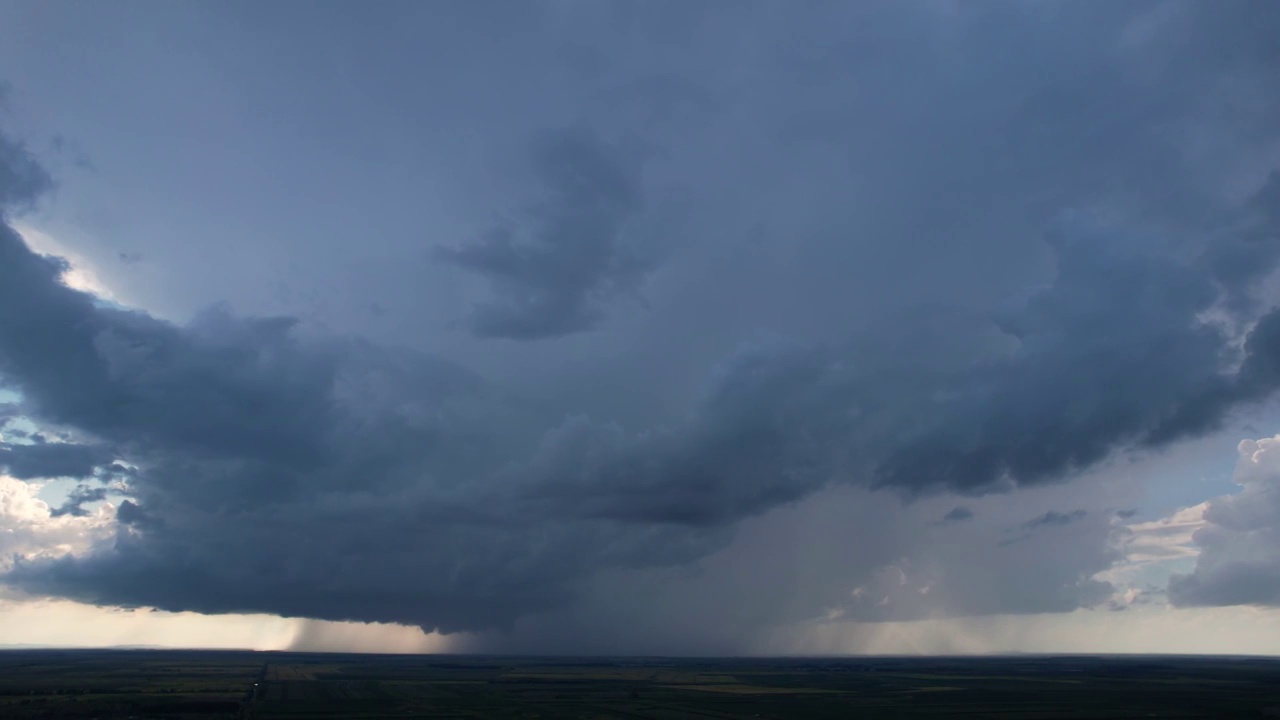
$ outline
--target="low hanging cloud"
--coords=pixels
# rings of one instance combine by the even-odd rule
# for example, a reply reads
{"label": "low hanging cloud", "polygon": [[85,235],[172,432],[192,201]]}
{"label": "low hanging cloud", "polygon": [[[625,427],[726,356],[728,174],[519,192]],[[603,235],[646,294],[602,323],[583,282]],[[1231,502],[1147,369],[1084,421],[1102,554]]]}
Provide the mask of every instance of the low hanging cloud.
{"label": "low hanging cloud", "polygon": [[[182,326],[102,305],[59,281],[66,264],[31,252],[7,226],[0,235],[0,285],[4,307],[25,306],[0,322],[0,371],[23,392],[22,412],[39,421],[75,428],[138,467],[116,540],[82,555],[18,563],[5,580],[23,589],[97,603],[217,612],[270,612],[327,619],[396,622],[450,631],[506,625],[529,613],[567,603],[583,583],[602,570],[681,565],[724,546],[736,521],[806,496],[836,478],[916,493],[938,488],[973,493],[1013,484],[1043,484],[1127,444],[1150,443],[1212,427],[1234,404],[1265,396],[1273,388],[1268,317],[1245,339],[1240,371],[1222,371],[1231,339],[1195,319],[1219,297],[1194,266],[1118,245],[1093,230],[1054,241],[1061,257],[1058,279],[1010,317],[1021,346],[1009,356],[964,372],[886,379],[835,352],[773,341],[748,346],[720,366],[694,414],[684,424],[635,435],[615,425],[578,418],[561,424],[511,406],[479,379],[446,362],[351,341],[303,336],[289,319],[238,318],[217,308]],[[1069,402],[1055,386],[1033,403],[1024,393],[1087,355],[1094,369],[1073,374]],[[1013,419],[1057,441],[1037,449]]]}
{"label": "low hanging cloud", "polygon": [[552,338],[590,330],[605,316],[604,303],[623,292],[635,289],[652,269],[652,263],[626,234],[634,229],[629,223],[643,208],[641,165],[624,146],[608,143],[591,130],[577,128],[542,134],[534,144],[532,163],[538,180],[545,185],[545,198],[528,210],[521,224],[503,224],[472,244],[438,249],[440,259],[488,279],[495,298],[476,307],[469,323],[478,336],[526,340]]}
{"label": "low hanging cloud", "polygon": [[101,445],[67,442],[49,442],[37,435],[37,441],[24,444],[19,444],[0,442],[0,470],[18,479],[52,478],[59,477],[85,478],[93,475],[96,469],[110,463],[113,458],[109,449]]}
{"label": "low hanging cloud", "polygon": [[567,520],[528,513],[535,474],[510,465],[539,444],[541,420],[508,403],[465,370],[443,361],[354,341],[300,338],[291,319],[241,319],[217,308],[180,327],[137,312],[106,307],[60,282],[66,263],[33,253],[11,227],[0,228],[0,280],[6,308],[21,297],[26,309],[0,317],[0,372],[22,392],[22,413],[37,422],[75,428],[112,449],[100,459],[124,458],[137,467],[119,511],[120,528],[114,541],[76,558],[19,562],[5,580],[25,590],[108,604],[217,612],[251,609],[308,617],[391,621],[453,630],[492,626],[564,600],[574,583],[602,567],[682,562],[701,555],[722,538],[695,528],[634,526],[571,511]]}
{"label": "low hanging cloud", "polygon": [[[458,639],[457,650],[480,652],[561,652],[575,654],[666,653],[709,655],[779,651],[757,644],[769,635],[832,631],[842,622],[873,624],[890,621],[1054,613],[1105,605],[1121,588],[1096,576],[1116,563],[1121,553],[1122,528],[1106,520],[1105,472],[1067,485],[1046,485],[1007,495],[990,495],[969,500],[975,516],[963,523],[940,525],[933,520],[956,501],[953,495],[938,495],[903,504],[895,495],[849,486],[831,486],[799,501],[744,521],[731,544],[688,566],[599,574],[576,600],[563,607],[518,620],[511,631],[480,633]],[[1091,518],[1035,536],[1017,547],[999,547],[1010,515],[1063,504],[1087,501]]]}
{"label": "low hanging cloud", "polygon": [[[265,612],[322,619],[399,623],[450,632],[518,628],[521,620],[561,612],[597,592],[601,576],[674,573],[731,548],[740,525],[850,485],[889,505],[939,494],[978,496],[1051,487],[1121,451],[1157,447],[1207,432],[1280,388],[1280,319],[1259,290],[1279,259],[1270,184],[1247,203],[1204,202],[1224,215],[1173,236],[1147,215],[1163,185],[1132,208],[1109,194],[1092,206],[1078,189],[1112,173],[1143,190],[1178,158],[1177,147],[1143,143],[1143,154],[1095,153],[1096,164],[1063,173],[1081,207],[1020,242],[1043,242],[1053,272],[985,325],[997,338],[962,358],[908,343],[894,358],[859,352],[844,343],[762,337],[717,363],[690,412],[640,429],[519,398],[451,361],[347,337],[326,336],[287,317],[247,317],[216,307],[182,324],[102,303],[64,283],[68,262],[34,253],[8,223],[0,227],[0,377],[21,394],[20,412],[36,425],[74,429],[78,464],[7,464],[24,475],[47,472],[102,475],[118,460],[132,468],[111,538],[62,557],[25,558],[2,577],[15,588],[94,603],[216,613]],[[442,251],[443,259],[492,281],[494,301],[476,308],[471,328],[481,336],[545,340],[587,330],[600,320],[607,300],[642,283],[652,266],[634,256],[626,234],[643,205],[639,168],[590,131],[552,136],[538,152],[550,198],[524,223],[472,245]],[[850,586],[826,588],[802,608],[871,621],[930,615],[1066,611],[1103,602],[1114,589],[1094,576],[1113,562],[1111,513],[1091,507],[1080,516],[1047,514],[1024,541],[1001,546],[1005,529],[1031,514],[989,515],[929,527],[938,532],[971,532],[983,542],[920,550],[909,537],[874,551],[849,544]],[[1002,208],[1008,185],[1028,186],[1038,163],[987,164],[983,157],[948,174],[988,207],[1020,218],[1026,207]],[[1161,95],[1155,111],[1104,126],[1109,144],[1050,143],[1049,162],[1117,148],[1184,119],[1180,105]],[[1,175],[7,214],[36,197],[47,184],[21,151]],[[984,65],[992,25],[981,23],[981,42],[959,48],[979,79],[1009,68],[1006,56]],[[1088,77],[1129,78],[1143,68],[1108,50]],[[758,626],[791,612],[787,598],[773,596],[734,627]],[[1050,568],[1042,555],[1076,532],[1097,540]],[[1033,143],[1043,115],[1009,115],[1012,136]],[[1101,129],[1060,119],[1059,135],[1092,141]],[[907,185],[906,170],[896,170],[866,185]],[[1076,54],[1057,47],[1043,61],[1065,66]],[[1247,248],[1248,261],[1220,258],[1223,247]],[[813,221],[833,225],[848,212],[842,206]],[[1118,79],[1095,101],[1123,97]],[[1008,38],[1022,42],[1021,26],[1007,18]],[[928,521],[962,500],[950,496]],[[15,443],[7,453],[36,453]]]}
{"label": "low hanging cloud", "polygon": [[1219,307],[1223,290],[1198,261],[1180,262],[1141,242],[1081,218],[1068,218],[1048,234],[1058,267],[1056,280],[997,322],[1018,344],[1007,360],[969,371],[960,383],[941,390],[920,428],[878,468],[881,485],[997,486],[1012,479],[1025,483],[1088,466],[1104,458],[1120,442],[1156,446],[1214,429],[1236,404],[1264,397],[1275,388],[1276,331],[1280,328],[1280,315],[1273,312],[1261,318],[1245,338],[1238,372],[1223,371],[1233,361],[1233,340],[1223,328],[1203,321],[1201,316]]}
{"label": "low hanging cloud", "polygon": [[1239,444],[1240,459],[1233,480],[1243,488],[1236,494],[1212,499],[1203,509],[1201,525],[1192,536],[1199,550],[1194,569],[1189,573],[1171,577],[1168,591],[1170,602],[1177,606],[1216,606],[1239,605],[1280,606],[1280,436],[1255,440],[1245,440]]}

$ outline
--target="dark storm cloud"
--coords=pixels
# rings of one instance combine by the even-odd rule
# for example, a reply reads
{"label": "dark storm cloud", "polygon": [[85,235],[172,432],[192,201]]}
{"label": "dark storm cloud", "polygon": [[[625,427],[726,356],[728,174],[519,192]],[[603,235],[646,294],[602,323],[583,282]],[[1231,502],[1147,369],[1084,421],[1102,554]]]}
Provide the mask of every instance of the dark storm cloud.
{"label": "dark storm cloud", "polygon": [[0,276],[8,302],[0,312],[0,374],[18,382],[24,395],[24,410],[35,417],[80,428],[116,445],[151,441],[177,446],[189,444],[228,454],[269,449],[274,455],[304,462],[319,460],[320,439],[300,425],[300,417],[323,417],[333,373],[329,357],[322,350],[304,358],[294,354],[287,337],[292,321],[275,319],[234,320],[215,310],[199,318],[184,331],[140,313],[98,307],[90,296],[70,290],[59,281],[66,263],[32,253],[10,227],[0,227]]}
{"label": "dark storm cloud", "polygon": [[[954,500],[940,496],[905,505],[892,495],[849,486],[830,487],[787,507],[745,521],[732,544],[688,568],[655,569],[626,575],[604,574],[577,603],[518,622],[513,633],[488,633],[464,640],[457,650],[471,652],[564,653],[614,655],[622,653],[710,655],[789,652],[784,648],[754,645],[763,628],[800,624],[817,623],[820,634],[839,632],[839,621],[867,622],[1012,613],[1057,612],[1098,605],[1115,591],[1109,584],[1090,578],[1115,562],[1111,533],[1103,513],[1013,546],[993,551],[1010,514],[1079,500],[1096,494],[1096,478],[1066,486],[1046,486],[1011,495],[991,495],[972,500],[973,519],[943,527],[933,521]],[[862,652],[866,648],[844,646],[839,652]]]}
{"label": "dark storm cloud", "polygon": [[963,506],[957,506],[946,513],[942,518],[940,524],[948,524],[960,522],[974,518],[974,513],[970,508]]}
{"label": "dark storm cloud", "polygon": [[[725,546],[737,522],[800,501],[832,482],[893,489],[910,498],[945,491],[972,495],[1047,485],[1127,448],[1157,446],[1204,432],[1280,385],[1280,313],[1260,314],[1259,280],[1276,267],[1274,219],[1252,206],[1215,196],[1216,173],[1188,166],[1166,131],[1201,127],[1195,113],[1218,78],[1271,41],[1240,18],[1164,32],[1134,49],[1119,42],[1145,5],[1041,4],[959,10],[954,19],[893,2],[760,17],[771,5],[750,5],[740,30],[766,58],[761,75],[721,76],[724,112],[672,154],[714,194],[701,227],[730,235],[776,216],[803,218],[757,262],[795,274],[733,276],[743,245],[711,252],[694,299],[668,318],[680,328],[653,356],[721,329],[717,316],[697,314],[698,302],[774,312],[775,327],[807,326],[802,340],[761,339],[720,362],[689,412],[641,431],[510,396],[450,362],[354,340],[318,336],[289,318],[251,318],[216,308],[183,325],[104,305],[58,281],[66,263],[31,252],[10,227],[0,227],[0,374],[23,394],[23,408],[35,421],[74,428],[135,467],[115,540],[83,555],[20,562],[5,580],[23,589],[98,603],[210,612],[259,611],[320,618],[395,621],[454,631],[506,626],[534,612],[566,607],[600,573],[680,566]],[[446,261],[489,279],[495,299],[477,308],[471,326],[481,336],[526,339],[566,336],[595,326],[609,298],[638,287],[652,268],[629,234],[644,198],[638,162],[591,130],[550,136],[534,162],[549,195],[526,216],[474,244],[441,251]],[[1003,566],[984,568],[995,541],[940,550],[940,561],[872,562],[850,617],[896,619],[926,615],[936,579],[956,613],[1059,611],[1099,603],[1112,588],[1090,578],[1110,561],[1100,546],[1048,568],[1042,556],[1055,533],[1110,533],[1107,513],[1095,512],[1001,550]],[[969,339],[970,324],[930,321],[922,340],[899,298],[936,285],[943,305],[955,274],[976,286],[1006,287],[1033,245],[1053,267]],[[869,337],[847,340],[854,313],[882,313]],[[866,269],[833,247],[871,244]],[[675,43],[667,24],[650,18],[641,35]],[[825,290],[863,283],[875,289],[858,301]],[[736,70],[740,57],[707,38],[711,54]],[[1247,120],[1272,113],[1269,96]],[[875,23],[841,23],[847,11]]]}
{"label": "dark storm cloud", "polygon": [[533,150],[534,171],[546,195],[528,211],[521,224],[503,224],[475,243],[439,250],[441,259],[489,279],[496,299],[477,306],[470,321],[473,331],[480,336],[527,340],[556,337],[589,330],[604,316],[603,303],[621,292],[635,288],[651,269],[649,260],[627,241],[628,221],[643,208],[639,162],[623,146],[607,143],[590,130],[572,129],[540,135]]}
{"label": "dark storm cloud", "polygon": [[[1059,268],[1054,282],[1022,301],[997,321],[1016,345],[1009,352],[964,369],[942,373],[860,364],[840,351],[771,341],[749,346],[723,364],[689,422],[679,428],[655,431],[630,441],[609,425],[579,421],[558,430],[555,469],[544,484],[559,506],[624,521],[715,525],[794,500],[833,478],[845,477],[910,494],[939,490],[976,494],[1047,482],[1088,467],[1124,446],[1158,446],[1217,427],[1231,408],[1272,394],[1280,378],[1273,365],[1280,352],[1280,313],[1267,314],[1245,338],[1240,371],[1224,371],[1234,355],[1231,335],[1198,319],[1223,297],[1196,257],[1180,262],[1146,239],[1129,237],[1076,217],[1065,219],[1048,236]],[[566,465],[583,466],[588,472],[562,473]]]}
{"label": "dark storm cloud", "polygon": [[1255,288],[1259,282],[1265,279],[1269,270],[1275,267],[1280,249],[1275,233],[1280,224],[1280,171],[1270,175],[1265,185],[1248,204],[1240,226],[1218,237],[1205,253],[1204,262],[1211,268],[1215,278],[1228,293],[1228,300],[1237,308],[1250,301],[1249,291]]}
{"label": "dark storm cloud", "polygon": [[[1145,248],[1124,236],[1072,218],[1048,235],[1057,260],[1057,279],[999,322],[1018,345],[1007,361],[973,370],[951,393],[933,403],[923,427],[880,466],[880,483],[891,486],[939,484],[952,487],[980,489],[1012,480],[1025,484],[1091,465],[1106,456],[1118,443],[1158,444],[1215,427],[1236,401],[1272,391],[1271,380],[1252,382],[1252,369],[1234,379],[1222,372],[1229,342],[1220,329],[1198,322],[1198,316],[1214,307],[1220,295],[1199,263],[1175,261],[1154,247]],[[1245,367],[1266,365],[1270,350],[1259,348],[1256,330]]]}
{"label": "dark storm cloud", "polygon": [[0,372],[21,389],[25,412],[37,421],[75,427],[141,468],[128,482],[133,498],[119,507],[122,528],[113,545],[83,558],[19,564],[7,579],[28,589],[103,603],[218,612],[255,610],[321,618],[395,621],[453,630],[492,626],[564,600],[575,582],[600,567],[683,562],[721,541],[715,532],[636,527],[580,516],[568,520],[527,515],[515,499],[522,481],[504,471],[510,460],[538,440],[525,411],[498,398],[468,373],[443,361],[351,341],[307,341],[284,319],[241,319],[215,309],[180,327],[137,313],[108,308],[57,280],[65,264],[34,254],[8,226],[0,228],[0,303],[7,310],[22,298],[24,312],[0,311]]}
{"label": "dark storm cloud", "polygon": [[98,467],[107,464],[114,458],[105,446],[68,443],[36,442],[28,444],[17,444],[0,442],[0,469],[15,478],[22,479],[69,477],[82,478],[91,476]]}
{"label": "dark storm cloud", "polygon": [[[30,206],[34,201],[53,186],[52,178],[45,169],[30,152],[26,146],[5,133],[0,133],[0,212],[6,212]],[[0,112],[4,111],[5,101],[9,92],[7,85],[0,84]]]}
{"label": "dark storm cloud", "polygon": [[[1021,351],[999,365],[947,377],[875,375],[834,353],[772,340],[748,346],[721,365],[688,422],[635,436],[614,425],[580,418],[552,427],[503,401],[470,375],[441,361],[361,344],[305,339],[287,320],[241,319],[216,310],[181,328],[143,315],[106,308],[57,281],[60,264],[31,253],[11,230],[0,236],[0,288],[26,299],[25,313],[0,325],[0,369],[20,387],[31,415],[95,435],[142,470],[129,484],[136,500],[120,510],[124,528],[113,544],[86,556],[19,563],[6,579],[20,588],[92,602],[214,612],[263,611],[320,618],[394,621],[452,630],[486,628],[568,602],[583,581],[605,568],[638,568],[686,563],[722,545],[734,521],[801,498],[834,477],[863,483],[885,455],[898,457],[919,440],[902,430],[929,416],[980,430],[970,417],[936,412],[936,389],[951,386],[978,417],[1005,413],[996,404],[1032,387],[1001,388],[999,377],[1017,379],[1025,363],[1066,364],[1053,354],[1082,344],[1107,371],[1100,380],[1135,387],[1130,401],[1145,408],[1142,390],[1175,400],[1185,393],[1182,370],[1161,372],[1152,354],[1118,375],[1103,362],[1164,331],[1177,341],[1210,344],[1200,373],[1216,378],[1218,346],[1189,323],[1210,296],[1174,293],[1188,269],[1153,258],[1117,262],[1099,247],[1098,275],[1152,298],[1115,312],[1106,295],[1090,304],[1055,284],[1027,304]],[[879,476],[879,483],[911,490],[933,487],[972,491],[998,480],[980,467],[962,477],[945,464],[916,466],[920,475]],[[1071,422],[1086,427],[1109,418],[1102,391],[1079,379],[1071,386],[1098,399],[1071,412]],[[1107,588],[1027,596],[1017,611],[1031,611],[1036,597],[1058,610]],[[1107,320],[1125,327],[1100,348],[1089,346],[1088,322]],[[1268,392],[1267,374],[1251,373],[1250,396]],[[1114,424],[1114,434],[1097,434],[1113,448],[1130,439]],[[984,442],[998,454],[1021,451],[992,437]],[[29,327],[43,327],[39,342],[17,342]],[[1046,471],[1013,480],[1034,483],[1054,479]],[[1234,382],[1209,387],[1232,398]],[[1179,335],[1167,311],[1188,321]],[[1254,347],[1243,367],[1261,367]],[[1078,280],[1063,262],[1069,288]]]}
{"label": "dark storm cloud", "polygon": [[149,515],[136,504],[128,500],[123,500],[117,511],[117,520],[124,525],[146,529],[157,529],[159,525],[159,521]]}

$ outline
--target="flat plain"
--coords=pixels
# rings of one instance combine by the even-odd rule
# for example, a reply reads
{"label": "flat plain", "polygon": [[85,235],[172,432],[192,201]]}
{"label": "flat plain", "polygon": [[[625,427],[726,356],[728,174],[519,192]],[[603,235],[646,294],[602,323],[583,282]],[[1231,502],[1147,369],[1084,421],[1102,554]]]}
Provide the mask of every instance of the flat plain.
{"label": "flat plain", "polygon": [[1280,659],[1162,656],[1014,656],[1008,657],[777,659],[557,658],[132,650],[0,650],[0,718],[253,718],[257,719],[420,718],[486,719],[491,718],[688,720],[766,718],[787,719],[952,717],[1021,720],[1057,718],[1233,718],[1280,717]]}

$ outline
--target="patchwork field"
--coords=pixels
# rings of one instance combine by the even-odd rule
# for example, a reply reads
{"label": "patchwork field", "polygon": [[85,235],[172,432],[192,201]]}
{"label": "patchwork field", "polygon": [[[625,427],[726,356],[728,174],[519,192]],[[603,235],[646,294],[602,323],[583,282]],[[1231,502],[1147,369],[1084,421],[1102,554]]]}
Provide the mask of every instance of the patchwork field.
{"label": "patchwork field", "polygon": [[573,659],[152,651],[0,651],[0,718],[240,718],[304,720],[310,718],[528,718],[553,719],[616,718],[659,720],[944,717],[1020,719],[1069,718],[1248,718],[1280,716],[1280,660],[1244,658],[1150,657],[1077,657],[674,660],[670,659]]}

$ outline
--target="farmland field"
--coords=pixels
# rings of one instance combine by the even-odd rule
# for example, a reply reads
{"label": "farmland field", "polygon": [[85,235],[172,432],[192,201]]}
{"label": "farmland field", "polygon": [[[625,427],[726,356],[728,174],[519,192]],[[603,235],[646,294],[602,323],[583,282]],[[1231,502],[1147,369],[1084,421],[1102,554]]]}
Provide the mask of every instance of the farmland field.
{"label": "farmland field", "polygon": [[0,650],[0,718],[247,718],[292,720],[354,718],[595,718],[686,720],[754,718],[945,717],[1021,719],[1174,717],[1207,718],[1280,716],[1280,661],[1256,658],[1035,656],[990,658],[735,659],[537,658],[170,651]]}

